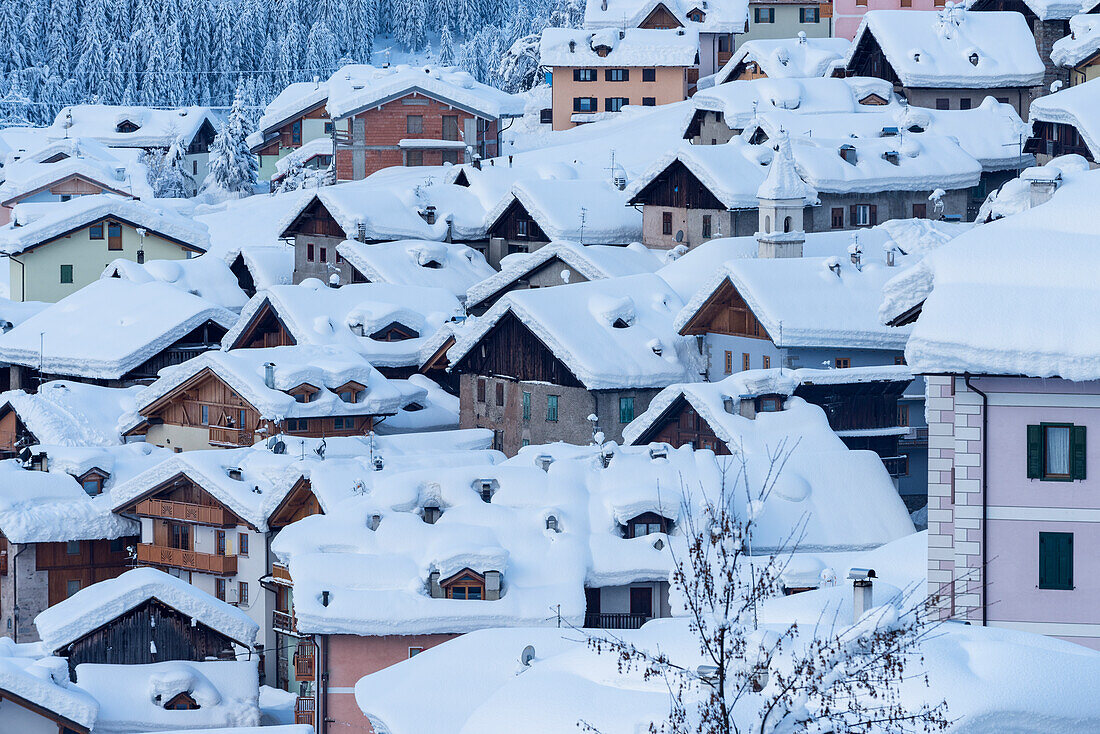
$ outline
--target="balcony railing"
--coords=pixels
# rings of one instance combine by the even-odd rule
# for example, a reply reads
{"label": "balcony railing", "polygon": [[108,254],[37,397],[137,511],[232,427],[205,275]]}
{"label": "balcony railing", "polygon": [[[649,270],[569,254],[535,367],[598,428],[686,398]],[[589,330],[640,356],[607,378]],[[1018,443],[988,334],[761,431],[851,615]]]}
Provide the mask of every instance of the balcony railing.
{"label": "balcony railing", "polygon": [[215,507],[174,501],[152,499],[139,502],[137,506],[137,514],[141,516],[162,518],[197,524],[223,527],[228,526],[234,526],[238,523],[231,512],[221,507]]}
{"label": "balcony railing", "polygon": [[890,476],[895,478],[909,475],[908,460],[908,456],[902,455],[903,456],[883,457],[882,460]]}
{"label": "balcony railing", "polygon": [[295,703],[295,724],[303,724],[314,725],[315,721],[316,705],[315,699],[311,697],[299,697]]}
{"label": "balcony railing", "polygon": [[138,544],[137,549],[137,560],[141,563],[159,566],[167,566],[217,575],[228,576],[237,575],[237,556],[221,556],[150,544]]}
{"label": "balcony railing", "polygon": [[272,577],[275,582],[287,585],[292,585],[292,580],[290,576],[288,568],[284,565],[279,563],[272,563]]}
{"label": "balcony railing", "polygon": [[272,615],[272,626],[275,631],[290,634],[297,634],[296,618],[290,613],[277,610],[273,610]]}
{"label": "balcony railing", "polygon": [[928,427],[910,427],[907,432],[899,437],[899,445],[906,445],[910,446],[926,444],[928,440]]}
{"label": "balcony railing", "polygon": [[611,629],[638,629],[651,618],[650,615],[626,613],[585,613],[584,628]]}
{"label": "balcony railing", "polygon": [[295,677],[297,681],[302,682],[314,681],[315,677],[315,657],[316,647],[312,642],[306,641],[302,641],[298,646],[293,659],[295,671]]}
{"label": "balcony railing", "polygon": [[221,426],[209,426],[209,442],[211,445],[226,446],[252,446],[254,442],[254,436],[253,431],[236,428]]}

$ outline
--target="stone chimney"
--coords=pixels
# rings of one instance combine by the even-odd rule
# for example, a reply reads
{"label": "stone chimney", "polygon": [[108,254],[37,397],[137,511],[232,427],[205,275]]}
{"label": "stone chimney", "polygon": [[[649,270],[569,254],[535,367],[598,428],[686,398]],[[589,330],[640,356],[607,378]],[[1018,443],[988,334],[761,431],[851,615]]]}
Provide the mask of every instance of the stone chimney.
{"label": "stone chimney", "polygon": [[486,588],[485,599],[489,601],[500,599],[501,591],[501,572],[492,570],[485,573],[485,580]]}

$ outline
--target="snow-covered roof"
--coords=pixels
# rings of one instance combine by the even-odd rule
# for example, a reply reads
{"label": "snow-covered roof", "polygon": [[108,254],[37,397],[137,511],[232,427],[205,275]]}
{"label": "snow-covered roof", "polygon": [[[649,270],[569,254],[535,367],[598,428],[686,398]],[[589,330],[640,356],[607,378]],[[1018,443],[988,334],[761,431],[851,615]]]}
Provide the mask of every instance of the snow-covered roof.
{"label": "snow-covered roof", "polygon": [[24,425],[41,444],[68,446],[108,446],[123,443],[117,428],[118,418],[128,409],[140,387],[110,388],[90,384],[57,380],[43,383],[33,395],[18,389],[0,393],[0,410],[9,405]]}
{"label": "snow-covered roof", "polygon": [[872,10],[865,13],[845,60],[848,67],[868,34],[876,41],[902,84],[908,87],[987,89],[1038,85],[1043,79],[1044,65],[1037,52],[1033,35],[1023,15],[1007,11],[968,12],[961,5],[946,8],[942,11]]}
{"label": "snow-covered roof", "polygon": [[95,724],[99,707],[96,700],[70,682],[68,664],[64,659],[55,657],[28,657],[10,654],[6,648],[16,646],[4,637],[6,644],[0,644],[0,695],[9,698],[15,696],[55,714],[73,723],[91,730]]}
{"label": "snow-covered roof", "polygon": [[[0,188],[0,201],[7,205],[20,198],[48,187],[57,182],[73,176],[79,176],[119,194],[126,194],[141,198],[152,198],[152,190],[148,183],[146,167],[135,161],[125,161],[115,157],[108,149],[89,139],[65,139],[56,141],[37,150],[32,154],[15,159],[10,154],[0,173],[4,184]],[[59,160],[44,162],[57,156],[64,156]]]}
{"label": "snow-covered roof", "polygon": [[[308,189],[268,195],[257,195],[225,201],[215,205],[199,205],[194,208],[193,218],[196,223],[205,226],[209,233],[210,251],[231,263],[239,252],[260,248],[285,247],[281,237],[283,232],[292,220],[314,196],[314,190]],[[293,216],[286,218],[292,210]]]}
{"label": "snow-covered roof", "polygon": [[[698,146],[682,143],[656,159],[650,167],[632,180],[623,193],[631,201],[676,161],[681,163],[728,209],[755,209],[758,205],[757,190],[764,180],[768,172],[767,165],[772,156],[772,150],[765,146],[752,146],[739,136],[722,145]],[[816,195],[811,194],[811,203],[816,203]]]}
{"label": "snow-covered roof", "polygon": [[[136,395],[135,413],[123,417],[119,428],[125,433],[142,423],[142,411],[204,370],[210,370],[268,420],[279,421],[288,418],[308,418],[391,414],[415,398],[417,393],[408,394],[389,381],[358,353],[336,345],[298,345],[225,351],[209,351],[183,363],[162,369],[157,380]],[[365,386],[363,393],[352,404],[342,401],[336,390],[350,382]],[[319,389],[307,403],[299,402],[288,392],[304,383]],[[274,388],[265,384],[265,366],[268,362],[274,364]]]}
{"label": "snow-covered roof", "polygon": [[[1020,375],[1081,380],[1100,380],[1100,334],[1093,326],[1100,317],[1100,263],[1095,256],[1095,244],[1100,231],[1094,218],[1080,214],[1089,211],[1100,194],[1100,171],[1061,172],[1063,181],[1049,202],[978,227],[925,258],[920,271],[903,273],[886,285],[887,302],[901,305],[925,298],[906,348],[906,358],[915,374],[956,373]],[[897,315],[895,308],[883,313],[884,320]]]}
{"label": "snow-covered roof", "polygon": [[344,118],[366,108],[375,107],[413,92],[421,93],[488,119],[523,115],[523,98],[481,83],[466,71],[451,67],[413,66],[400,64],[386,67],[376,67],[368,65],[348,65],[336,71],[327,81],[328,94],[327,109],[333,119]]}
{"label": "snow-covered roof", "polygon": [[1100,14],[1079,14],[1069,18],[1070,34],[1054,42],[1050,54],[1051,61],[1057,66],[1072,67],[1086,60],[1100,52]]}
{"label": "snow-covered roof", "polygon": [[[1096,5],[1095,0],[1023,0],[1023,4],[1042,21],[1053,20],[1066,20],[1078,13],[1087,12]],[[968,7],[978,4],[979,0],[966,0],[964,4]]]}
{"label": "snow-covered roof", "polygon": [[650,388],[697,379],[700,372],[698,352],[693,340],[677,335],[672,320],[683,305],[680,297],[657,275],[647,273],[547,288],[516,291],[506,294],[482,316],[467,321],[467,327],[456,334],[456,343],[447,353],[453,366],[482,339],[505,314],[512,313],[589,389]]}
{"label": "snow-covered roof", "polygon": [[816,196],[816,192],[802,180],[792,157],[789,136],[783,135],[780,139],[774,154],[768,166],[767,173],[756,192],[757,199],[778,200],[813,200]]}
{"label": "snow-covered roof", "polygon": [[550,67],[687,67],[696,64],[699,50],[699,38],[697,29],[651,29],[629,28],[625,30],[610,28],[594,30],[559,28],[545,28],[542,33],[540,45],[540,64]]}
{"label": "snow-covered roof", "polygon": [[[223,343],[232,346],[265,304],[270,304],[283,325],[299,346],[333,346],[363,355],[373,365],[383,367],[419,366],[438,346],[436,336],[449,321],[463,315],[462,306],[456,297],[445,289],[385,283],[363,283],[331,288],[314,279],[308,279],[297,285],[273,287],[257,293],[243,309],[237,325],[227,333]],[[395,322],[416,333],[415,337],[398,341],[372,339],[371,335]]]}
{"label": "snow-covered roof", "polygon": [[[586,0],[584,23],[585,28],[637,28],[657,7],[664,7],[684,26],[699,32],[718,33],[745,33],[748,21],[748,0],[710,0],[706,2],[687,0]],[[687,14],[693,10],[703,11],[702,21],[692,20]]]}
{"label": "snow-covered roof", "polygon": [[45,649],[52,651],[59,650],[149,600],[154,598],[244,646],[252,646],[260,627],[245,612],[214,597],[191,584],[154,568],[145,567],[130,570],[117,577],[85,587],[75,594],[39,613],[34,622]]}
{"label": "snow-covered roof", "polygon": [[205,253],[197,257],[183,260],[151,260],[141,264],[125,258],[119,258],[110,263],[104,271],[100,278],[119,278],[138,283],[156,282],[168,284],[180,290],[197,296],[232,311],[239,311],[249,299],[240,287],[235,274],[230,269],[230,264],[211,253]]}
{"label": "snow-covered roof", "polygon": [[627,205],[628,199],[625,193],[603,180],[587,179],[523,179],[512,185],[511,196],[505,197],[485,215],[485,223],[490,227],[497,222],[514,200],[519,202],[550,240],[571,240],[583,244],[628,244],[642,239],[642,213]]}
{"label": "snow-covered roof", "polygon": [[106,217],[116,218],[148,230],[152,234],[170,239],[191,250],[205,251],[210,243],[206,228],[173,212],[140,201],[107,194],[78,196],[66,202],[53,202],[46,204],[19,203],[13,208],[12,221],[0,228],[0,251],[10,255],[15,255],[58,238],[72,231]]}
{"label": "snow-covered roof", "polygon": [[1100,160],[1100,79],[1095,78],[1083,83],[1062,89],[1055,93],[1040,97],[1031,103],[1029,120],[1033,123],[1038,122],[1060,123],[1075,127],[1095,159]]}
{"label": "snow-covered roof", "polygon": [[320,81],[291,83],[281,91],[266,107],[256,126],[255,141],[251,136],[248,144],[254,147],[262,141],[264,134],[280,126],[292,118],[309,110],[327,101],[328,95],[328,84]]}
{"label": "snow-covered roof", "polygon": [[768,78],[801,78],[826,76],[837,62],[844,58],[850,47],[850,42],[843,38],[808,38],[803,33],[796,39],[755,39],[744,42],[722,68],[714,75],[713,84],[721,84],[728,81],[734,70],[742,63],[756,63]]}
{"label": "snow-covered roof", "polygon": [[[220,727],[258,726],[260,721],[258,669],[257,660],[171,661],[137,665],[125,665],[82,663],[76,666],[76,685],[99,701],[99,711],[94,730],[96,734],[128,734],[145,731],[161,731],[172,728],[208,729]],[[169,709],[165,706],[181,693],[186,693],[199,705],[196,709]]]}
{"label": "snow-covered roof", "polygon": [[350,239],[338,246],[338,253],[371,283],[386,283],[395,285],[439,288],[447,291],[464,301],[470,287],[495,273],[482,254],[463,244],[423,240],[404,240],[385,243],[365,244]]}
{"label": "snow-covered roof", "polygon": [[284,176],[295,167],[303,165],[318,156],[333,156],[333,144],[331,138],[319,137],[305,143],[276,161],[276,177]]}
{"label": "snow-covered roof", "polygon": [[676,328],[682,330],[720,288],[728,282],[737,290],[777,347],[836,347],[901,350],[905,347],[908,329],[887,327],[880,323],[878,313],[884,284],[898,272],[868,252],[863,264],[859,268],[847,259],[825,257],[736,259],[727,261],[680,311],[675,321]]}
{"label": "snow-covered roof", "polygon": [[0,336],[0,361],[37,368],[48,374],[104,379],[118,379],[210,320],[227,329],[236,322],[236,315],[222,307],[170,285],[157,281],[138,283],[117,278],[99,279],[39,312]]}
{"label": "snow-covered roof", "polygon": [[[221,125],[210,108],[195,106],[173,109],[157,109],[148,107],[81,104],[62,108],[47,132],[52,138],[87,137],[109,147],[136,148],[168,148],[181,136],[187,144],[191,142],[207,120],[216,129]],[[131,132],[119,132],[119,126],[128,122],[138,127]]]}
{"label": "snow-covered roof", "polygon": [[503,258],[501,271],[493,274],[470,288],[465,299],[469,308],[476,305],[508,288],[518,280],[556,259],[582,276],[589,281],[656,271],[663,263],[662,257],[637,242],[626,246],[581,245],[571,241],[554,241],[530,253],[518,253]]}

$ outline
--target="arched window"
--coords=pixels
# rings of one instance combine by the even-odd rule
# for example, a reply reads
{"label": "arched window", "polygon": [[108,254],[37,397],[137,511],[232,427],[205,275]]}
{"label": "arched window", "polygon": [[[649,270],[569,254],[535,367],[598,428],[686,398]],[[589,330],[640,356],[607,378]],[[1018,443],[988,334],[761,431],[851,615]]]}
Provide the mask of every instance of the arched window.
{"label": "arched window", "polygon": [[784,233],[788,233],[792,231],[792,218],[789,216],[784,219]]}
{"label": "arched window", "polygon": [[764,229],[765,233],[771,233],[771,221],[770,216],[765,216]]}

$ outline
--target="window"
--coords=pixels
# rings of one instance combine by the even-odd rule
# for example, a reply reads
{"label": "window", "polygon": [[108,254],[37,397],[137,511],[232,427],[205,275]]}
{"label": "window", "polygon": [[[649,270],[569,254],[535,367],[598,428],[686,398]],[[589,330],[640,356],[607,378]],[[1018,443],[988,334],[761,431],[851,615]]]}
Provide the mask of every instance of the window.
{"label": "window", "polygon": [[441,164],[448,164],[457,165],[461,162],[462,152],[458,150],[443,150],[441,156]]}
{"label": "window", "polygon": [[573,99],[573,112],[593,112],[597,111],[597,98],[593,97],[578,97]]}
{"label": "window", "polygon": [[844,225],[843,207],[835,207],[831,209],[831,229],[843,229]]}
{"label": "window", "polygon": [[959,103],[959,110],[967,110],[971,109],[972,103],[970,98],[960,98]]}
{"label": "window", "polygon": [[555,395],[549,395],[547,398],[547,407],[546,420],[550,422],[557,422],[558,420],[559,396]]}
{"label": "window", "polygon": [[1065,590],[1073,590],[1073,534],[1061,532],[1039,532],[1039,580],[1038,585],[1040,589]]}
{"label": "window", "polygon": [[656,102],[654,97],[642,97],[642,106],[656,106]]}
{"label": "window", "polygon": [[226,531],[222,530],[217,530],[216,533],[215,554],[221,556],[225,556],[227,547],[226,538]]}
{"label": "window", "polygon": [[647,617],[651,617],[653,608],[652,599],[652,588],[648,587],[634,587],[630,589],[630,613],[633,615],[639,615]]}
{"label": "window", "polygon": [[523,420],[530,420],[531,410],[531,393],[526,391],[522,393],[522,416]]}
{"label": "window", "polygon": [[334,131],[334,124],[330,121],[326,121],[324,124],[324,134],[331,135]]}
{"label": "window", "polygon": [[1051,481],[1069,481],[1086,478],[1086,427],[1060,423],[1045,423],[1027,427],[1027,477]]}
{"label": "window", "polygon": [[619,422],[622,424],[628,424],[634,420],[635,414],[634,397],[620,397],[619,402]]}
{"label": "window", "polygon": [[894,358],[894,365],[904,365],[908,363],[906,363],[904,355],[896,355]]}
{"label": "window", "polygon": [[408,657],[410,658],[414,657],[424,651],[424,647],[408,647]]}
{"label": "window", "polygon": [[293,418],[286,419],[287,431],[292,433],[299,432],[304,432],[308,431],[308,419],[300,418],[297,419]]}
{"label": "window", "polygon": [[927,205],[924,203],[914,203],[912,209],[912,214],[913,218],[917,218],[922,219],[927,218]]}
{"label": "window", "polygon": [[723,53],[730,52],[732,39],[731,35],[728,34],[718,35],[718,52]]}
{"label": "window", "polygon": [[124,538],[118,538],[110,540],[109,544],[109,552],[113,554],[122,553],[126,551],[127,545]]}
{"label": "window", "polygon": [[249,536],[247,532],[240,532],[238,535],[238,551],[236,555],[246,557],[249,555]]}
{"label": "window", "polygon": [[476,394],[478,403],[486,403],[486,378],[477,378],[477,390]]}
{"label": "window", "polygon": [[521,218],[517,218],[516,223],[516,230],[517,236],[521,236],[525,237],[528,236],[528,220]]}
{"label": "window", "polygon": [[733,356],[731,351],[725,351],[725,370],[724,370],[726,374],[732,374]]}
{"label": "window", "polygon": [[335,431],[351,430],[355,428],[354,422],[354,418],[350,417],[335,417],[333,420],[333,427]]}
{"label": "window", "polygon": [[671,235],[673,226],[672,219],[672,212],[662,212],[662,235]]}
{"label": "window", "polygon": [[62,264],[60,267],[60,283],[65,284],[71,284],[74,282],[73,265],[69,264]]}
{"label": "window", "polygon": [[243,581],[239,582],[238,597],[238,606],[247,606],[248,604],[249,597],[248,593],[249,591],[247,582]]}
{"label": "window", "polygon": [[497,382],[495,386],[495,390],[496,406],[505,406],[505,387],[503,382]]}
{"label": "window", "polygon": [[409,150],[405,152],[406,158],[406,166],[411,167],[416,167],[423,166],[423,150]]}
{"label": "window", "polygon": [[835,358],[834,363],[834,367],[837,369],[850,368],[850,358]]}
{"label": "window", "polygon": [[92,225],[89,229],[89,237],[93,240],[102,240],[104,237],[104,227],[102,223]]}
{"label": "window", "polygon": [[702,238],[712,238],[712,219],[711,215],[702,215]]}
{"label": "window", "polygon": [[656,68],[642,68],[642,82],[656,82]]}
{"label": "window", "polygon": [[200,419],[201,425],[210,425],[209,414],[209,405],[201,405],[200,410]]}
{"label": "window", "polygon": [[868,226],[870,223],[870,205],[861,204],[855,206],[856,215],[854,224],[857,226]]}
{"label": "window", "polygon": [[81,550],[81,546],[80,541],[68,541],[66,544],[66,555],[80,555]]}
{"label": "window", "polygon": [[897,425],[900,427],[909,427],[909,406],[906,404],[899,404],[897,407]]}
{"label": "window", "polygon": [[301,120],[296,120],[291,127],[291,145],[300,145],[302,141],[302,124]]}
{"label": "window", "polygon": [[307,262],[314,262],[315,258],[315,245],[312,243],[307,243]]}
{"label": "window", "polygon": [[868,4],[868,0],[856,0],[856,3],[855,3],[857,7],[866,7]]}
{"label": "window", "polygon": [[327,262],[327,247],[319,247],[319,262],[323,263]]}
{"label": "window", "polygon": [[540,123],[545,124],[552,124],[553,120],[553,113],[552,108],[547,108],[540,110]]}
{"label": "window", "polygon": [[624,82],[629,81],[629,69],[605,69],[605,80],[611,82]]}
{"label": "window", "polygon": [[950,100],[947,98],[937,98],[935,102],[937,110],[950,110]]}
{"label": "window", "polygon": [[782,409],[782,400],[777,396],[764,396],[756,400],[756,408],[757,412],[780,412]]}
{"label": "window", "polygon": [[804,7],[800,9],[800,23],[819,23],[819,9],[816,7]]}
{"label": "window", "polygon": [[747,353],[742,353],[742,370],[750,370],[750,355]]}
{"label": "window", "polygon": [[423,115],[408,115],[406,118],[406,134],[421,134],[424,132],[423,127]]}
{"label": "window", "polygon": [[119,251],[123,249],[122,240],[122,229],[121,224],[114,222],[108,222],[107,227],[108,250]]}
{"label": "window", "polygon": [[900,0],[900,7],[905,8],[911,8],[912,6],[912,0]]}
{"label": "window", "polygon": [[102,478],[96,476],[86,478],[82,482],[82,487],[89,496],[96,496],[102,492]]}
{"label": "window", "polygon": [[70,598],[81,589],[81,581],[78,579],[71,579],[66,581],[66,598]]}
{"label": "window", "polygon": [[460,140],[459,133],[459,117],[456,115],[442,115],[442,140],[455,141]]}
{"label": "window", "polygon": [[596,69],[584,68],[582,69],[574,69],[573,73],[574,81],[583,82],[592,82],[596,81]]}
{"label": "window", "polygon": [[770,369],[770,355],[762,355],[762,369]]}
{"label": "window", "polygon": [[767,24],[774,23],[774,8],[764,8],[758,7],[754,9],[754,22],[758,24],[766,23]]}
{"label": "window", "polygon": [[197,176],[198,170],[197,160],[192,160],[192,174],[193,176]]}
{"label": "window", "polygon": [[226,597],[226,580],[221,578],[215,578],[215,596],[220,600],[225,601]]}
{"label": "window", "polygon": [[629,99],[622,97],[610,97],[605,99],[605,111],[614,112],[621,111],[622,107],[629,104]]}
{"label": "window", "polygon": [[339,396],[342,402],[349,403],[355,403],[355,391],[351,389],[340,391]]}

